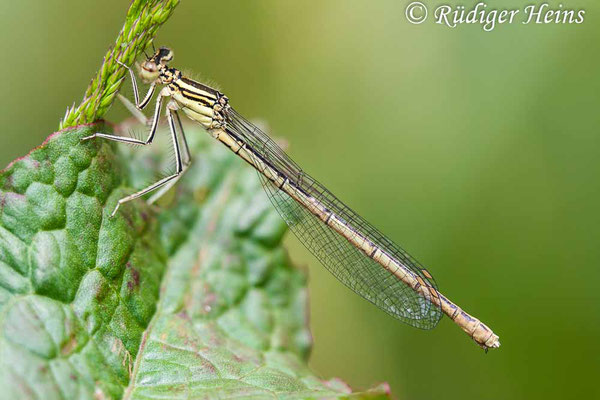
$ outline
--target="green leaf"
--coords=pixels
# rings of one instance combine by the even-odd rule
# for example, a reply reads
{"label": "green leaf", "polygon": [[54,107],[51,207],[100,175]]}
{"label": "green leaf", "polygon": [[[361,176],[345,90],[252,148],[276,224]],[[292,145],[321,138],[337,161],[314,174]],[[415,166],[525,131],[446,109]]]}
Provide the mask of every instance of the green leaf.
{"label": "green leaf", "polygon": [[147,151],[97,139],[80,144],[80,138],[108,128],[98,123],[52,134],[41,146],[0,172],[0,368],[1,398],[85,399],[210,398],[388,398],[385,385],[355,395],[339,380],[322,381],[306,365],[312,339],[307,324],[307,294],[304,274],[292,266],[280,242],[287,228],[266,199],[255,172],[197,126],[187,128],[194,164],[172,192],[172,202],[150,207],[142,199],[124,205],[113,219],[108,217],[118,199],[154,180],[154,173],[169,162],[157,144]]}

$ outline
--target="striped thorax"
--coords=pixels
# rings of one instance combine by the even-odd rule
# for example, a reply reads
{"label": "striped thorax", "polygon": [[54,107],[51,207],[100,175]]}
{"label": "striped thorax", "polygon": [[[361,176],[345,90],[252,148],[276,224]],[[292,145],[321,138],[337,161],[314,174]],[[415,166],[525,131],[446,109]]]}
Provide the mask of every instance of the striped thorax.
{"label": "striped thorax", "polygon": [[216,89],[182,76],[181,70],[167,66],[167,62],[173,58],[172,50],[165,48],[160,48],[154,55],[142,64],[141,73],[142,79],[147,82],[154,82],[164,85],[170,97],[189,118],[198,122],[208,129],[222,128],[225,124],[224,111],[229,107],[228,98]]}

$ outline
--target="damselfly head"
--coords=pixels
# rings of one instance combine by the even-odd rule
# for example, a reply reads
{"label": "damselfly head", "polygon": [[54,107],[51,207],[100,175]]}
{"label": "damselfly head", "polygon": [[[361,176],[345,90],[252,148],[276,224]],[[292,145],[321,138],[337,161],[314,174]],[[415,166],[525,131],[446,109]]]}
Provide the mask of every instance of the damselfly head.
{"label": "damselfly head", "polygon": [[160,47],[162,48],[157,49],[153,55],[147,58],[148,59],[141,64],[140,76],[142,80],[146,83],[154,82],[159,78],[160,74],[160,70],[164,68],[168,62],[173,59],[173,53],[170,49],[165,47]]}
{"label": "damselfly head", "polygon": [[140,71],[139,73],[140,77],[144,83],[150,83],[155,81],[159,78],[160,72],[158,66],[151,57],[151,59],[144,61],[141,65]]}

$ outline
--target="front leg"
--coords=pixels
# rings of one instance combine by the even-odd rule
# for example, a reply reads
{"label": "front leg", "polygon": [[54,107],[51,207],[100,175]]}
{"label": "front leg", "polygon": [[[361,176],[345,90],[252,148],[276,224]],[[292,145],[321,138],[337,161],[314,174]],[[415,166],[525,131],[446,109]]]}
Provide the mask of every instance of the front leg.
{"label": "front leg", "polygon": [[81,141],[89,140],[98,137],[119,142],[132,144],[137,145],[147,145],[151,143],[154,139],[158,124],[159,121],[163,98],[170,96],[169,90],[165,86],[161,91],[156,102],[156,105],[151,127],[149,134],[146,140],[143,141],[135,138],[124,137],[120,136],[102,133],[99,132],[89,136],[82,138]]}
{"label": "front leg", "polygon": [[156,81],[152,83],[144,99],[140,103],[139,98],[139,92],[137,83],[134,72],[131,68],[124,64],[119,61],[117,61],[119,64],[128,70],[131,79],[135,102],[135,107],[139,110],[143,109],[147,106],[151,99],[156,87]]}

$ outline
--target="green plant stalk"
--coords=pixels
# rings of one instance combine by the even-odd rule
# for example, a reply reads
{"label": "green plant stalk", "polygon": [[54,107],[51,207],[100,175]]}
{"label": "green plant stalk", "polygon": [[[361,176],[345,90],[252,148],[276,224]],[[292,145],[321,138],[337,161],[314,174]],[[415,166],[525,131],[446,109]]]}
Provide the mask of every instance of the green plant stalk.
{"label": "green plant stalk", "polygon": [[68,108],[64,118],[60,123],[60,129],[66,128],[95,121],[103,117],[110,107],[126,73],[125,69],[116,62],[119,61],[125,64],[131,64],[150,44],[160,26],[168,19],[180,0],[134,0],[129,8],[124,25],[119,34],[113,47],[108,51],[104,57],[102,65],[96,76],[92,80],[79,106]]}

